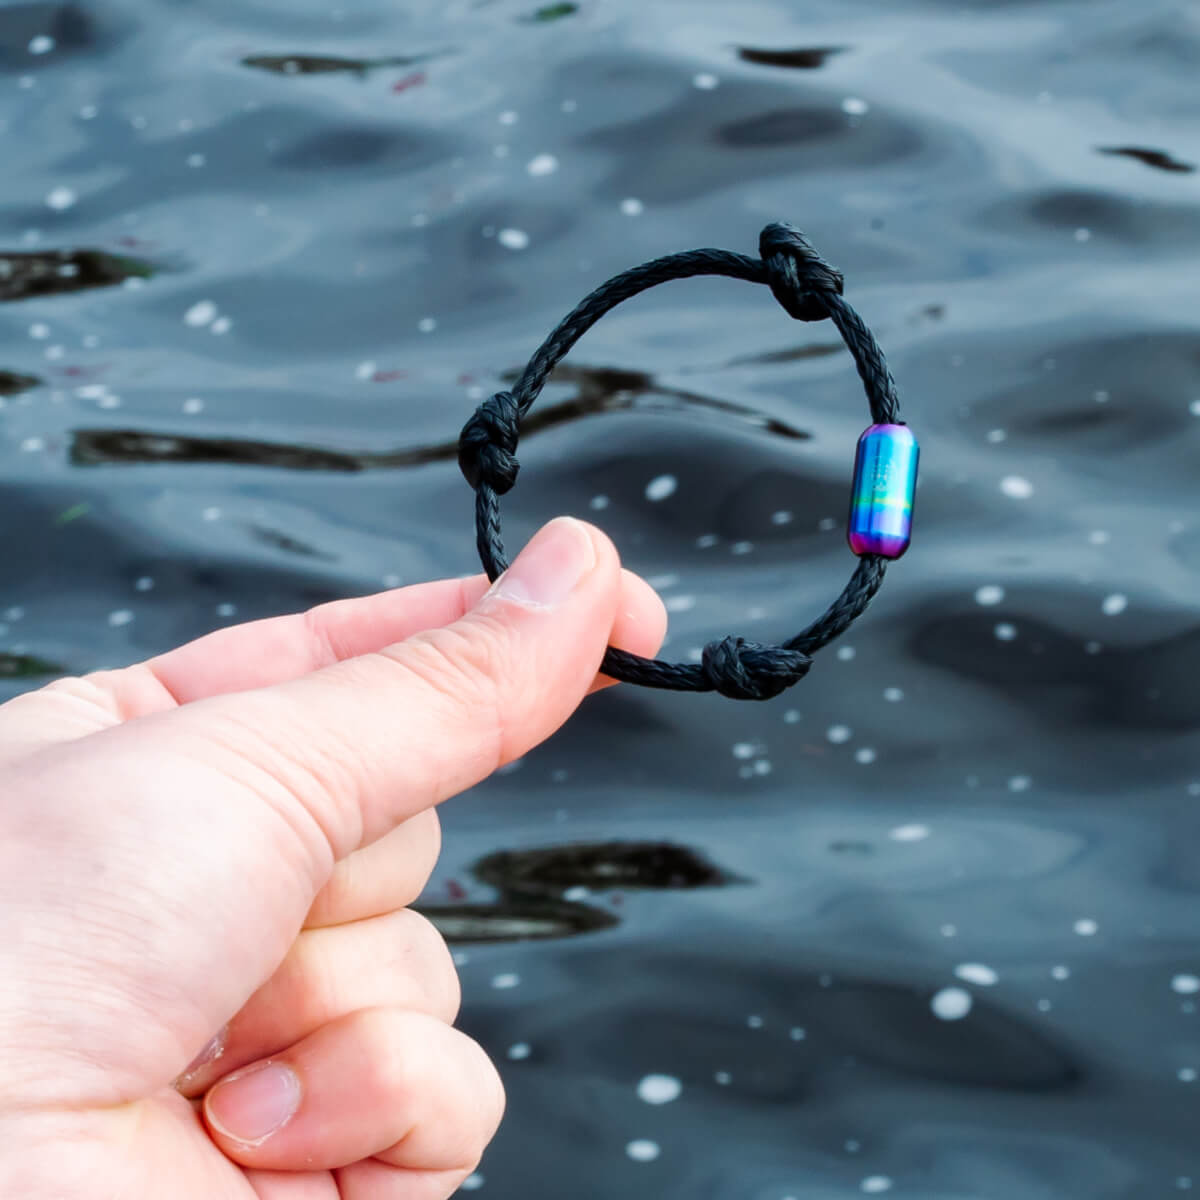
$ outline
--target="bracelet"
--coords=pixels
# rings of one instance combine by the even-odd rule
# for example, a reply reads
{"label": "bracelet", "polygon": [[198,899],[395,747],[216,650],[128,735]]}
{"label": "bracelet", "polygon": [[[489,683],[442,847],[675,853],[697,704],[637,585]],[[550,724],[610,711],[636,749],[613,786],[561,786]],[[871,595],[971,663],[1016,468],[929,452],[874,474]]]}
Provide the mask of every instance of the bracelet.
{"label": "bracelet", "polygon": [[767,285],[789,316],[806,322],[831,318],[852,355],[867,396],[873,423],[858,440],[848,526],[848,543],[859,561],[843,593],[819,619],[784,644],[771,647],[731,636],[707,644],[698,663],[667,663],[608,647],[601,666],[602,673],[614,679],[653,688],[701,692],[714,691],[733,699],[770,700],[808,674],[813,653],[845,632],[882,585],[887,561],[901,556],[910,543],[919,449],[910,428],[900,420],[896,387],[875,337],[843,296],[843,275],[824,262],[800,232],[780,222],[766,226],[760,237],[760,259],[717,249],[699,249],[662,257],[617,275],[591,293],[559,324],[533,356],[512,390],[499,392],[482,402],[462,430],[457,461],[475,496],[476,545],[488,578],[494,581],[507,567],[500,529],[499,497],[512,489],[519,469],[516,453],[521,420],[537,398],[553,369],[591,325],[622,301],[669,280],[716,274]]}

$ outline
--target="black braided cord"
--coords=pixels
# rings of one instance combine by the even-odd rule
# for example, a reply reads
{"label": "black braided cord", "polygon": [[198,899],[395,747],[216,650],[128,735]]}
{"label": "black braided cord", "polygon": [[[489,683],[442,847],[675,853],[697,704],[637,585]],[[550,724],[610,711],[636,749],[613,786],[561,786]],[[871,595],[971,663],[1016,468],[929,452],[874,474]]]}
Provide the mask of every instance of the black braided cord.
{"label": "black braided cord", "polygon": [[[843,276],[819,257],[803,234],[786,224],[772,223],[760,234],[760,259],[718,249],[698,249],[657,258],[614,277],[593,291],[557,326],[533,356],[512,390],[499,392],[482,402],[461,431],[458,464],[475,493],[476,544],[486,573],[493,582],[508,566],[501,536],[499,497],[513,488],[520,468],[516,456],[521,420],[537,398],[553,369],[592,325],[621,302],[664,282],[698,276],[719,275],[767,285],[788,315],[805,322],[831,318],[849,349],[863,384],[874,424],[899,424],[897,389],[879,345],[858,314],[842,297]],[[864,610],[883,582],[887,559],[874,554],[862,556],[842,594],[818,620],[780,646],[763,645],[732,636],[708,644],[699,664],[667,663],[608,647],[600,670],[611,678],[652,688],[700,692],[715,691],[729,698],[763,700],[775,697],[809,673],[813,653],[841,635]]]}

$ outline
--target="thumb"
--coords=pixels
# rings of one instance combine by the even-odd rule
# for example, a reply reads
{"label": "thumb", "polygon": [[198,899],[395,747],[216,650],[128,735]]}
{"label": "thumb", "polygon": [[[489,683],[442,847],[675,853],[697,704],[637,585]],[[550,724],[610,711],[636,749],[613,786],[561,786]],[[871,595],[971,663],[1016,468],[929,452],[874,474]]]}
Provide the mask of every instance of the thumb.
{"label": "thumb", "polygon": [[499,766],[520,756],[554,732],[577,707],[593,681],[617,616],[621,587],[618,555],[605,534],[572,518],[559,518],[543,528],[471,611],[453,623],[279,685],[200,701],[169,715],[175,737],[201,738],[218,753],[228,752],[223,769],[262,796],[266,779],[270,802],[307,838],[320,834],[312,863],[315,873],[327,868],[330,849],[336,860],[384,834],[401,821],[485,778]]}

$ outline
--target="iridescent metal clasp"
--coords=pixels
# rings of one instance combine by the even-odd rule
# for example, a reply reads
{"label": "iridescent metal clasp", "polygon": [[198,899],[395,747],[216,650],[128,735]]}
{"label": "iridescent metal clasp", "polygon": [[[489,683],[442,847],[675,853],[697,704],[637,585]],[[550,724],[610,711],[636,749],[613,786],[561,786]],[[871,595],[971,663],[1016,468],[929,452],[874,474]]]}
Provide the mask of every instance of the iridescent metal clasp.
{"label": "iridescent metal clasp", "polygon": [[848,528],[848,543],[857,556],[872,554],[892,559],[901,558],[911,542],[913,509],[920,448],[911,430],[904,424],[875,424],[866,430],[858,441]]}

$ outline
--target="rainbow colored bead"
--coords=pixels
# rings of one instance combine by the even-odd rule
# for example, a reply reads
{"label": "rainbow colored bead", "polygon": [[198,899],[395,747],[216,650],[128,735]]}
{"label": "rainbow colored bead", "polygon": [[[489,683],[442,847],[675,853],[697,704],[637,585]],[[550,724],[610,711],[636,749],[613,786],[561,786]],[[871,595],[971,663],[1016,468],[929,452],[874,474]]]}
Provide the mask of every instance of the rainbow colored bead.
{"label": "rainbow colored bead", "polygon": [[873,554],[892,559],[901,558],[911,541],[913,507],[920,447],[907,424],[877,424],[870,426],[858,441],[848,529],[848,543],[857,556]]}

